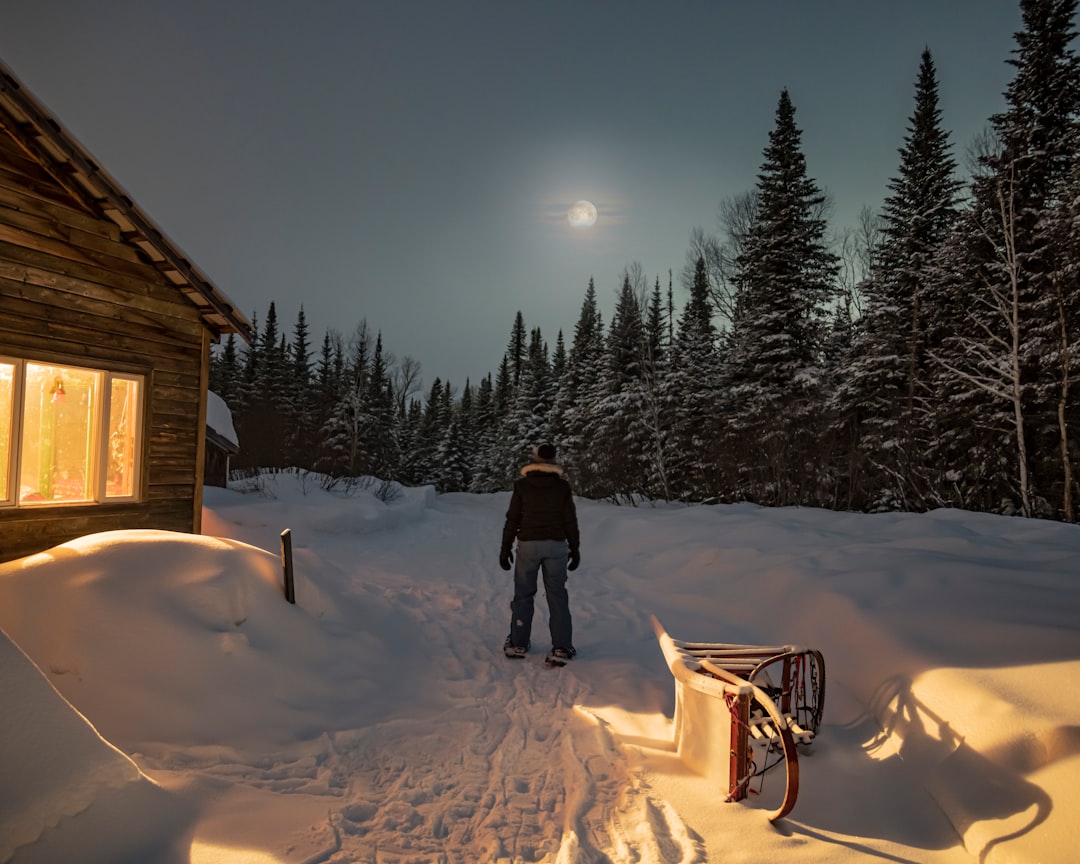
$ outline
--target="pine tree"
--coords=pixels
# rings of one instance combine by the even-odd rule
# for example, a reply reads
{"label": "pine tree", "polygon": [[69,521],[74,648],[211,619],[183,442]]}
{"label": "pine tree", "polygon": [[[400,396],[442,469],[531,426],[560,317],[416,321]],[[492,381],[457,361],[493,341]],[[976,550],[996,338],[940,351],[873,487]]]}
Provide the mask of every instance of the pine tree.
{"label": "pine tree", "polygon": [[825,198],[808,175],[792,102],[786,88],[781,95],[757,185],[757,211],[736,264],[735,283],[737,294],[728,366],[733,416],[732,431],[743,441],[754,443],[746,475],[749,494],[773,504],[817,503],[821,480],[815,463],[823,422],[823,355],[839,263],[826,243]]}
{"label": "pine tree", "polygon": [[289,375],[286,356],[282,349],[277,320],[275,304],[271,301],[263,328],[249,351],[245,372],[245,390],[238,422],[238,433],[243,438],[241,450],[237,461],[247,467],[281,468],[285,460],[285,430],[286,392]]}
{"label": "pine tree", "polygon": [[565,373],[567,367],[568,359],[563,332],[561,328],[558,332],[556,340],[556,346],[552,354],[551,363],[551,374],[557,383]]}
{"label": "pine tree", "polygon": [[1075,160],[1080,93],[1080,63],[1069,46],[1075,37],[1076,0],[1021,0],[1024,30],[1016,34],[1017,48],[1008,62],[1018,70],[1005,93],[1007,109],[991,118],[996,146],[980,156],[980,172],[973,181],[970,207],[948,251],[949,277],[942,280],[943,304],[963,312],[944,318],[937,350],[939,389],[951,412],[938,451],[939,465],[952,477],[961,505],[985,509],[1017,509],[1025,515],[1050,510],[1047,500],[1065,501],[1065,477],[1071,475],[1068,447],[1070,417],[1077,409],[1068,405],[1068,386],[1061,386],[1079,324],[1059,276],[1068,269],[1053,229]]}
{"label": "pine tree", "polygon": [[643,379],[645,371],[646,342],[642,312],[628,274],[623,281],[608,334],[602,373],[598,381],[601,392],[593,441],[593,455],[604,496],[617,500],[632,501],[645,491],[647,473],[645,452]]}
{"label": "pine tree", "polygon": [[312,419],[314,443],[311,459],[313,467],[317,470],[324,470],[329,460],[326,433],[329,421],[343,388],[342,371],[344,363],[341,336],[335,331],[329,330],[324,333],[319,359],[316,363],[314,378],[313,414]]}
{"label": "pine tree", "polygon": [[671,500],[672,492],[669,477],[669,450],[671,421],[664,404],[665,383],[669,374],[669,357],[671,341],[671,327],[668,308],[661,293],[659,277],[657,277],[648,307],[645,325],[645,356],[643,361],[641,421],[644,427],[642,446],[645,469],[645,495]]}
{"label": "pine tree", "polygon": [[460,431],[460,445],[462,452],[462,479],[460,491],[467,491],[471,488],[475,468],[478,458],[479,435],[477,425],[476,389],[472,385],[470,379],[466,379],[461,396],[455,409]]}
{"label": "pine tree", "polygon": [[496,415],[494,388],[492,377],[489,373],[480,383],[478,387],[473,411],[474,415],[475,443],[471,465],[472,475],[469,488],[471,492],[489,492],[498,491],[501,487],[501,473],[493,469],[494,461],[491,457],[497,443],[500,423]]}
{"label": "pine tree", "polygon": [[539,327],[532,328],[513,403],[504,426],[502,455],[505,476],[512,477],[528,458],[533,446],[544,441],[549,437],[548,416],[553,399],[548,351]]}
{"label": "pine tree", "polygon": [[397,422],[399,450],[401,454],[396,479],[407,485],[421,485],[423,481],[423,469],[419,462],[421,432],[423,423],[423,408],[419,400],[412,398],[404,408],[398,402],[397,407]]}
{"label": "pine tree", "polygon": [[594,280],[590,277],[574,333],[573,342],[568,356],[565,373],[559,383],[554,412],[564,426],[565,432],[560,443],[561,463],[573,480],[575,488],[582,495],[592,497],[599,486],[598,456],[591,441],[591,432],[598,420],[597,407],[591,398],[599,395],[594,391],[600,378],[604,354],[604,331],[601,314],[598,307]]}
{"label": "pine tree", "polygon": [[527,334],[523,316],[520,309],[516,314],[509,343],[506,352],[509,361],[512,385],[516,388],[519,384],[523,368],[527,358]]}
{"label": "pine tree", "polygon": [[288,352],[291,368],[286,384],[286,444],[287,460],[290,465],[310,469],[314,467],[312,456],[315,449],[316,415],[316,401],[312,386],[311,354],[308,331],[304,310],[301,304]]}
{"label": "pine tree", "polygon": [[927,399],[930,391],[926,337],[932,303],[928,303],[927,292],[932,292],[938,254],[956,225],[958,187],[948,134],[942,127],[935,68],[929,50],[923,51],[916,85],[915,106],[900,155],[898,174],[887,184],[890,191],[881,216],[881,239],[869,278],[861,285],[865,311],[859,322],[850,362],[836,398],[837,411],[859,453],[863,476],[855,479],[864,490],[865,502],[871,509],[925,509],[929,492],[923,460],[929,449],[934,425],[934,402]]}
{"label": "pine tree", "polygon": [[369,424],[365,399],[370,369],[371,339],[366,320],[361,320],[350,340],[347,356],[344,360],[336,401],[323,429],[324,453],[321,470],[334,477],[359,477],[368,471],[368,456],[365,437]]}
{"label": "pine tree", "polygon": [[395,475],[400,457],[395,436],[395,403],[392,385],[384,360],[381,332],[377,335],[363,402],[363,412],[365,419],[365,442],[368,459],[368,472],[381,479],[392,479]]}
{"label": "pine tree", "polygon": [[249,469],[258,466],[258,462],[252,456],[247,447],[251,431],[251,424],[247,413],[255,390],[255,380],[259,373],[259,359],[260,327],[257,314],[253,312],[251,317],[252,323],[252,341],[244,346],[240,372],[233,402],[229,403],[240,449],[233,463],[235,469]]}
{"label": "pine tree", "polygon": [[436,377],[433,381],[425,401],[421,423],[417,440],[414,466],[421,483],[437,485],[440,472],[439,455],[440,446],[452,418],[449,399],[450,391],[449,382],[445,386],[440,377]]}
{"label": "pine tree", "polygon": [[504,354],[499,366],[492,389],[490,423],[485,434],[486,443],[481,462],[477,468],[477,477],[474,485],[478,491],[492,492],[508,489],[516,473],[507,474],[507,466],[511,461],[510,453],[514,445],[507,440],[511,412],[516,397],[509,356]]}
{"label": "pine tree", "polygon": [[709,285],[704,258],[699,257],[695,265],[690,298],[681,315],[671,353],[671,368],[660,390],[662,410],[670,425],[667,440],[662,443],[668,456],[666,469],[671,493],[682,500],[701,500],[715,494],[718,442],[720,431],[720,375],[716,330],[712,320],[712,307],[709,300]]}
{"label": "pine tree", "polygon": [[239,406],[238,396],[242,383],[242,373],[237,352],[235,334],[230,333],[226,339],[224,345],[220,351],[215,351],[211,361],[209,388],[224,400],[231,410],[236,410]]}

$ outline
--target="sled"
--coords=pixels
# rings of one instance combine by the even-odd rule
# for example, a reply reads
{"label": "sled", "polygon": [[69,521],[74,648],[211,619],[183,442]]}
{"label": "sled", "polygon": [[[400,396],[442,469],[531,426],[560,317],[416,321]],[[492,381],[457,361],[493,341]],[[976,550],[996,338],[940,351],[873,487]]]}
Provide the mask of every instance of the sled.
{"label": "sled", "polygon": [[682,641],[672,638],[654,615],[650,618],[663,654],[676,681],[675,736],[679,758],[692,769],[727,785],[727,801],[740,801],[748,796],[752,779],[781,764],[786,768],[783,802],[767,816],[773,823],[792,812],[799,790],[798,745],[810,745],[818,730],[824,705],[825,667],[821,652],[793,645],[761,646]]}

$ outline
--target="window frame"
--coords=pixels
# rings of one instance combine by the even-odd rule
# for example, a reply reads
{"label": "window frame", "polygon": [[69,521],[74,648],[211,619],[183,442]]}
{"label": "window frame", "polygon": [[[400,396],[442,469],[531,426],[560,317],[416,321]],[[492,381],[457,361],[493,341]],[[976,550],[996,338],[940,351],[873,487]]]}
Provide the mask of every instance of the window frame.
{"label": "window frame", "polygon": [[[149,386],[151,371],[143,368],[114,365],[88,365],[86,361],[52,355],[17,355],[5,353],[0,355],[0,364],[14,366],[10,425],[11,438],[6,466],[0,466],[7,471],[7,495],[0,499],[0,512],[39,510],[43,508],[80,508],[135,503],[145,500],[144,484],[147,447],[145,438],[146,418],[149,407]],[[27,364],[60,366],[98,375],[100,390],[92,420],[88,492],[87,500],[69,501],[58,500],[20,501]],[[132,495],[107,495],[107,472],[113,385],[114,380],[137,382],[138,394],[134,401],[137,409],[132,452]]]}

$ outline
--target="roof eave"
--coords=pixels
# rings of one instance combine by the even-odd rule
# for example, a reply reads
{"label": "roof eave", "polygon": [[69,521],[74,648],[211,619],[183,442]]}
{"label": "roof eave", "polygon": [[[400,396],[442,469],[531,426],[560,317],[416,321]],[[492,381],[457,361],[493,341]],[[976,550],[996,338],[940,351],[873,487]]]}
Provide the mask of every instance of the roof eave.
{"label": "roof eave", "polygon": [[255,328],[225,294],[209,280],[130,197],[115,179],[99,166],[82,146],[21,83],[11,70],[0,60],[0,116],[7,113],[14,121],[8,131],[58,182],[91,211],[102,215],[117,225],[126,240],[139,248],[155,268],[197,308],[204,323],[217,336],[234,332],[250,344],[254,340]]}

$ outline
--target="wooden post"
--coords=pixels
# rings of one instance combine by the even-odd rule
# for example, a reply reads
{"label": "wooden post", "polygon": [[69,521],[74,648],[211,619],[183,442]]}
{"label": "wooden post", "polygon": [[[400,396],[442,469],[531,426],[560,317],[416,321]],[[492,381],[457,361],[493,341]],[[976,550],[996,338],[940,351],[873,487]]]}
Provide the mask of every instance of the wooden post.
{"label": "wooden post", "polygon": [[291,604],[295,604],[295,598],[292,557],[291,529],[285,529],[281,534],[281,549],[284,580],[284,591],[286,600]]}

